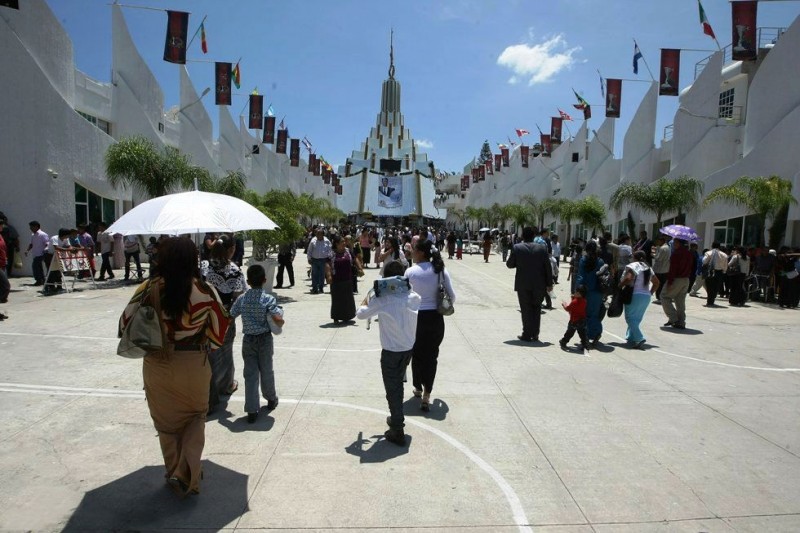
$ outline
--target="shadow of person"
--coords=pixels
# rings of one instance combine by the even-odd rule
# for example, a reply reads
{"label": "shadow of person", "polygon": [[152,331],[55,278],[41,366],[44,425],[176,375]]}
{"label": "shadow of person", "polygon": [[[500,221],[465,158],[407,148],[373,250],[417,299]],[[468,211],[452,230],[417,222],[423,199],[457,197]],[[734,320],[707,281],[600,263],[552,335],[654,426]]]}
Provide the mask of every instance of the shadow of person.
{"label": "shadow of person", "polygon": [[298,302],[297,301],[297,300],[291,297],[287,296],[273,294],[273,295],[276,299],[278,304],[281,305]]}
{"label": "shadow of person", "polygon": [[610,353],[614,351],[614,346],[610,343],[606,343],[598,342],[592,346],[591,351],[603,353]]}
{"label": "shadow of person", "polygon": [[202,463],[204,478],[200,485],[201,497],[191,496],[181,499],[175,495],[165,482],[163,466],[148,466],[87,492],[62,531],[72,533],[91,531],[189,529],[219,530],[227,526],[248,511],[247,494],[247,476],[204,459]]}
{"label": "shadow of person", "polygon": [[[365,439],[362,432],[360,431],[356,440],[344,449],[349,454],[359,458],[359,464],[372,463],[381,463],[408,453],[412,439],[412,435],[405,434],[405,446],[399,446],[390,442],[385,439],[384,435],[375,435]],[[365,448],[369,443],[372,446]]]}
{"label": "shadow of person", "polygon": [[449,407],[447,403],[440,399],[433,399],[430,405],[430,411],[426,412],[421,410],[420,405],[420,398],[413,397],[403,402],[403,410],[404,416],[415,417],[420,417],[440,421],[445,420],[448,412],[449,412]]}
{"label": "shadow of person", "polygon": [[682,335],[700,335],[704,334],[703,331],[694,329],[687,328],[679,329],[672,327],[667,326],[663,326],[659,328],[663,331],[668,331],[675,334]]}
{"label": "shadow of person", "polygon": [[260,410],[255,422],[251,423],[247,423],[247,415],[232,420],[233,413],[226,410],[222,412],[216,417],[219,424],[226,428],[233,433],[239,433],[247,431],[267,431],[271,430],[276,420],[267,414],[266,406],[263,406]]}

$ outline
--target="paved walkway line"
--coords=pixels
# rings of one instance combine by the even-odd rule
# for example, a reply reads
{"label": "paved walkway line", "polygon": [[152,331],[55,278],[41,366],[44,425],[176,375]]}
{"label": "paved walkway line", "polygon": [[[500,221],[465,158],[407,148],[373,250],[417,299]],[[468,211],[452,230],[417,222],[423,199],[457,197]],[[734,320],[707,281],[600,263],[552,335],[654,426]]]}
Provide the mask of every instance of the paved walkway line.
{"label": "paved walkway line", "polygon": [[[505,478],[488,463],[462,443],[446,433],[425,423],[416,420],[410,417],[406,417],[406,423],[417,427],[435,435],[459,451],[483,471],[489,475],[504,495],[512,512],[514,523],[521,533],[532,533],[525,511],[517,494]],[[15,383],[0,383],[0,392],[4,392],[49,395],[82,396],[132,398],[144,398],[144,391],[83,388]],[[305,400],[285,399],[281,398],[281,403],[317,405],[351,409],[375,414],[385,417],[390,413],[379,409],[342,402],[323,400]],[[233,397],[233,401],[245,401],[239,397]]]}

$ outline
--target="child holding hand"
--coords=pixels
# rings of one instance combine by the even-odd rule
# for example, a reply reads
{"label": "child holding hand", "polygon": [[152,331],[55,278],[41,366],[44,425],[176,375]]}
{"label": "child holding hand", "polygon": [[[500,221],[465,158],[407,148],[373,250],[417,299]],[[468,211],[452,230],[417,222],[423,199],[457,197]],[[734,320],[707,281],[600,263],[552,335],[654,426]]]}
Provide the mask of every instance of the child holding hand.
{"label": "child holding hand", "polygon": [[579,336],[583,350],[588,350],[590,347],[587,337],[586,330],[586,288],[583,284],[576,287],[570,303],[562,302],[562,306],[570,315],[568,326],[563,338],[559,342],[562,349],[567,349],[567,344],[577,331]]}

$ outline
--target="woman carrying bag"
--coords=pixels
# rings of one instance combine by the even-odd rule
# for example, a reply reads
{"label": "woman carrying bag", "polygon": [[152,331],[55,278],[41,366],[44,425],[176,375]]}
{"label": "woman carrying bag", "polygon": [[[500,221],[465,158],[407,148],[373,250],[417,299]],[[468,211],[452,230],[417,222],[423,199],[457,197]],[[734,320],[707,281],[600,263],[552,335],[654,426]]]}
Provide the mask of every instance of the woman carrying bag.
{"label": "woman carrying bag", "polygon": [[430,411],[430,397],[437,370],[439,347],[443,339],[445,330],[444,317],[439,311],[439,291],[442,286],[449,297],[451,303],[455,303],[456,296],[453,290],[449,274],[444,268],[444,263],[438,250],[427,240],[420,240],[415,245],[413,254],[414,266],[408,268],[405,274],[411,285],[412,290],[421,296],[411,367],[413,375],[414,396],[421,398],[421,410]]}
{"label": "woman carrying bag", "polygon": [[[634,262],[626,265],[623,277],[619,285],[623,295],[624,312],[627,325],[626,340],[636,348],[642,349],[646,341],[640,329],[640,325],[651,300],[651,296],[658,290],[659,280],[654,274],[653,270],[646,262],[646,253],[640,249],[634,253]],[[630,302],[626,302],[625,291],[631,291]]]}
{"label": "woman carrying bag", "polygon": [[334,235],[331,240],[333,251],[332,259],[325,264],[325,277],[330,286],[331,302],[331,308],[330,315],[335,325],[341,322],[353,320],[356,314],[356,310],[354,298],[352,281],[353,273],[353,259],[346,247],[344,239],[339,235]]}
{"label": "woman carrying bag", "polygon": [[[221,347],[229,322],[229,317],[216,291],[200,279],[198,268],[198,252],[194,243],[186,238],[168,238],[159,245],[159,265],[154,277],[139,286],[120,317],[119,334],[124,331],[142,304],[150,305],[159,310],[160,329],[166,343],[160,350],[147,354],[143,360],[143,375],[146,398],[151,417],[158,434],[166,469],[165,476],[170,487],[181,496],[199,493],[199,486],[202,475],[201,465],[211,369],[208,359],[208,347]],[[158,302],[149,301],[153,292],[159,295]]]}

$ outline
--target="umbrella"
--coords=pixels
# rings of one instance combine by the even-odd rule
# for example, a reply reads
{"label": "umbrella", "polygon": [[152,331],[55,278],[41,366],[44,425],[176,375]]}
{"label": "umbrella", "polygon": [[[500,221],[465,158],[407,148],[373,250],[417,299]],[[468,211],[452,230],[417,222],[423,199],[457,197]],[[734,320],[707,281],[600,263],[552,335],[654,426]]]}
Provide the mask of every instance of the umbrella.
{"label": "umbrella", "polygon": [[679,239],[690,241],[696,241],[701,240],[694,229],[683,225],[669,225],[660,229],[660,233]]}
{"label": "umbrella", "polygon": [[484,232],[491,231],[491,229],[487,227],[485,227],[480,229],[479,228],[478,232]]}
{"label": "umbrella", "polygon": [[119,233],[125,235],[166,234],[173,235],[191,233],[220,232],[233,232],[245,230],[271,230],[279,227],[260,211],[242,200],[226,195],[197,191],[191,191],[157,197],[140,204],[124,215],[107,229],[107,233]]}

